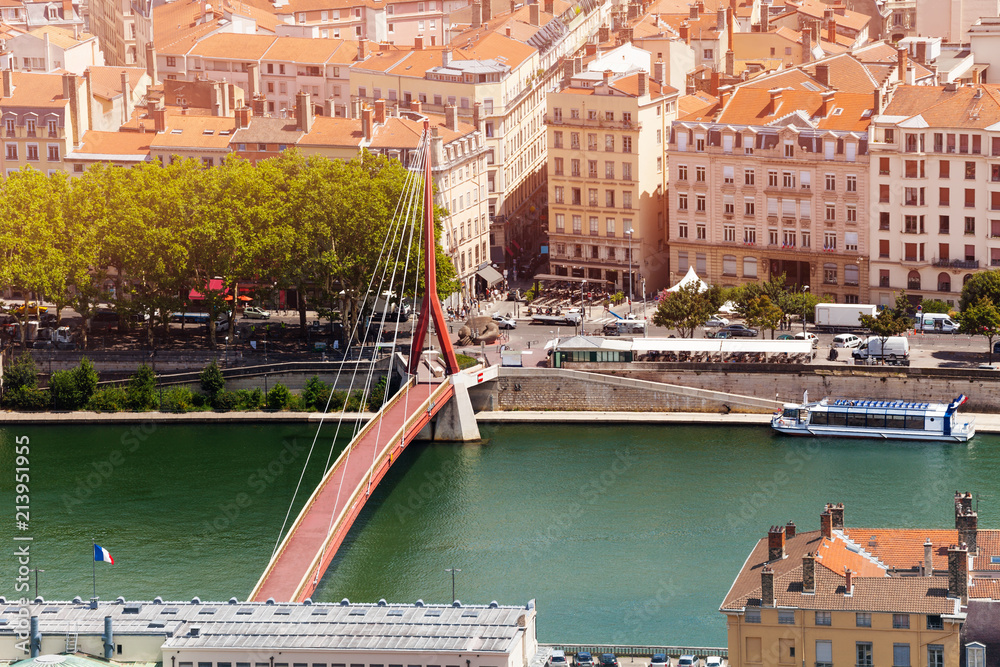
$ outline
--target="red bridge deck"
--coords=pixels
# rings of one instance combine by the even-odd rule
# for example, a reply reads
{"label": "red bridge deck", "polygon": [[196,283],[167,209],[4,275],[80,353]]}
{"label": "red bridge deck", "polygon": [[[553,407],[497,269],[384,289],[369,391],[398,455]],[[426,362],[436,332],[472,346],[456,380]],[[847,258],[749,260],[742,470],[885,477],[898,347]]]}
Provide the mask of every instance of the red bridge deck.
{"label": "red bridge deck", "polygon": [[402,451],[450,398],[454,392],[452,385],[446,381],[438,385],[418,382],[399,392],[364,428],[343,452],[308,500],[249,597],[253,601],[301,601],[311,596],[358,514],[367,500],[369,486],[374,489]]}

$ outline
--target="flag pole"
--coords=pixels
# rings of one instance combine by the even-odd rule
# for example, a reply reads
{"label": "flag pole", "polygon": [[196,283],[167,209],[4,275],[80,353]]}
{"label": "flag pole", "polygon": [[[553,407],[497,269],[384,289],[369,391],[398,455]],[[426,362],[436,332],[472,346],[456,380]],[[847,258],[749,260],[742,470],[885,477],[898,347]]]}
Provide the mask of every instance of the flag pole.
{"label": "flag pole", "polygon": [[96,539],[92,538],[93,547],[92,550],[92,558],[93,580],[93,596],[95,600],[97,598],[96,591]]}

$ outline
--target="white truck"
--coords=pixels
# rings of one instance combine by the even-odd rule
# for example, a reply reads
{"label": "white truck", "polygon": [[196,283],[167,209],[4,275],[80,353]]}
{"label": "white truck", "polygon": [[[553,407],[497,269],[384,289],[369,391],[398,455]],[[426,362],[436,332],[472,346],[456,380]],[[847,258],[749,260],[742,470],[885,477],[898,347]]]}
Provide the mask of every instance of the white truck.
{"label": "white truck", "polygon": [[926,313],[918,316],[916,323],[916,328],[922,332],[941,333],[957,333],[959,329],[959,324],[952,320],[947,314],[931,313]]}
{"label": "white truck", "polygon": [[877,306],[866,304],[844,304],[820,303],[815,306],[815,324],[818,329],[829,331],[853,331],[863,329],[860,319],[862,315],[868,315],[873,317],[877,315]]}

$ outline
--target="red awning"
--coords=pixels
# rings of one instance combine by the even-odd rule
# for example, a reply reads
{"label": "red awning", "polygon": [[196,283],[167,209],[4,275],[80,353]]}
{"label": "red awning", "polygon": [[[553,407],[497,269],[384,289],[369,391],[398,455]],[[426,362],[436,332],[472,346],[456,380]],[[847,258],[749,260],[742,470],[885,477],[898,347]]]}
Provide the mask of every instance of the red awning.
{"label": "red awning", "polygon": [[[208,289],[214,291],[220,291],[223,287],[223,281],[220,279],[210,279],[208,282]],[[204,295],[196,290],[192,289],[189,293],[189,300],[204,300]],[[227,288],[226,293],[230,292]]]}

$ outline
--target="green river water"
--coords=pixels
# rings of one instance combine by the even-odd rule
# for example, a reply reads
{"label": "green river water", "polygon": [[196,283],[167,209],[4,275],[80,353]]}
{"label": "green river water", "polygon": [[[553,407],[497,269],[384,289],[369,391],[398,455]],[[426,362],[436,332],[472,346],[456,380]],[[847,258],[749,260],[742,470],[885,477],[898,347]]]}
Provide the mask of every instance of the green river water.
{"label": "green river water", "polygon": [[[320,600],[449,602],[451,592],[450,567],[457,567],[457,598],[470,603],[538,601],[538,639],[553,642],[725,645],[725,623],[717,608],[752,545],[773,525],[794,520],[801,530],[817,529],[823,502],[844,501],[848,526],[945,527],[953,526],[952,493],[959,488],[981,494],[980,526],[1000,527],[1000,437],[981,436],[963,445],[793,439],[774,435],[765,427],[608,426],[598,425],[483,426],[484,445],[413,445],[374,493],[313,598]],[[91,538],[110,551],[116,564],[97,564],[97,588],[102,598],[245,599],[271,555],[315,432],[313,425],[207,426],[21,426],[0,431],[0,515],[6,553],[14,553],[14,535],[32,535],[31,566],[42,568],[39,592],[46,598],[90,597],[92,589]],[[16,528],[14,488],[15,437],[30,437],[30,522],[26,532]],[[299,501],[313,489],[328,454],[333,432],[326,428],[304,476]],[[16,560],[0,557],[0,595],[15,596]]]}

